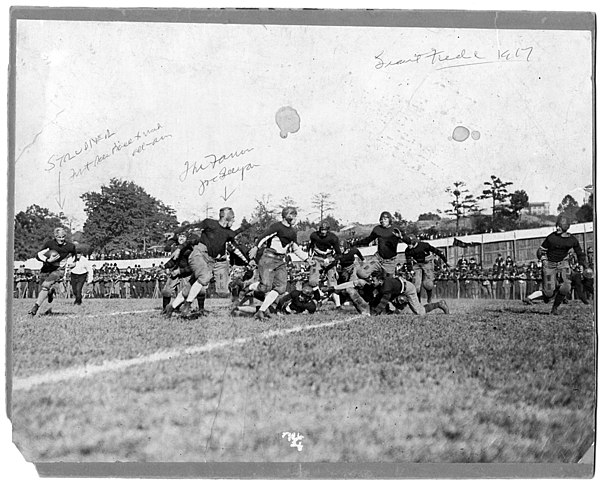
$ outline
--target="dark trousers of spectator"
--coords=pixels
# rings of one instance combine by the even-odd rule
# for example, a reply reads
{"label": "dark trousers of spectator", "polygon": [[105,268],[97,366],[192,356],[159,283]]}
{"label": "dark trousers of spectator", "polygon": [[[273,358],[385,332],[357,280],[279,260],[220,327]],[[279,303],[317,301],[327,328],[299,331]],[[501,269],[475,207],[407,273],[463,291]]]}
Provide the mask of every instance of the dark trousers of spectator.
{"label": "dark trousers of spectator", "polygon": [[82,274],[71,274],[71,285],[73,293],[75,300],[75,304],[82,304],[82,290],[85,283],[87,279],[87,273]]}

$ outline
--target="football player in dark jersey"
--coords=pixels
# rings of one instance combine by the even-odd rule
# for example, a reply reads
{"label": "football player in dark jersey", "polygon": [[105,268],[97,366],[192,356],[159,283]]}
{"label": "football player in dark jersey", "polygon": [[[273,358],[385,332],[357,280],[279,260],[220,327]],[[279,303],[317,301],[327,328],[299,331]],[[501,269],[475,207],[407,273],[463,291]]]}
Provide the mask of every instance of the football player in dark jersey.
{"label": "football player in dark jersey", "polygon": [[297,216],[297,210],[292,207],[285,207],[282,211],[282,221],[273,224],[259,239],[256,248],[250,253],[251,257],[264,246],[264,250],[258,262],[259,284],[257,290],[265,294],[264,300],[255,316],[258,320],[269,316],[268,308],[287,291],[288,272],[286,256],[289,252],[293,252],[304,262],[308,261],[307,255],[302,252],[297,242],[297,233],[293,227]]}
{"label": "football player in dark jersey", "polygon": [[310,314],[314,314],[317,309],[317,304],[314,298],[314,293],[312,285],[306,281],[302,286],[302,290],[298,290],[296,289],[284,295],[279,302],[280,311],[283,313],[292,314],[300,314],[306,311]]}
{"label": "football player in dark jersey", "polygon": [[427,296],[427,303],[431,302],[434,285],[434,258],[436,255],[447,265],[447,261],[445,255],[438,249],[432,246],[428,243],[420,240],[414,235],[410,235],[407,239],[407,247],[405,251],[406,260],[413,260],[414,281],[413,281],[420,301],[421,299],[421,288],[425,289]]}
{"label": "football player in dark jersey", "polygon": [[384,270],[387,275],[394,276],[398,259],[397,247],[402,238],[402,234],[399,229],[392,226],[392,217],[390,212],[385,211],[380,214],[379,226],[374,227],[370,235],[362,239],[360,239],[354,244],[357,246],[364,246],[369,245],[372,241],[377,241],[377,252],[374,259],[362,265],[357,271],[357,275],[361,278],[366,279],[377,270]]}
{"label": "football player in dark jersey", "polygon": [[245,263],[251,263],[239,248],[234,238],[239,232],[248,228],[251,224],[245,225],[234,232],[231,228],[235,220],[235,215],[231,207],[224,207],[219,210],[219,220],[206,219],[196,224],[191,224],[179,229],[181,231],[193,228],[198,228],[202,230],[199,240],[188,241],[180,248],[181,252],[185,252],[188,247],[193,247],[188,259],[189,266],[193,274],[194,281],[187,295],[181,293],[165,308],[167,317],[181,304],[181,316],[190,317],[192,302],[201,294],[205,294],[213,275],[217,280],[223,277],[228,281],[229,273],[227,257],[228,244]]}
{"label": "football player in dark jersey", "polygon": [[[319,284],[321,275],[324,271],[327,280],[328,287],[332,287],[337,284],[337,275],[334,257],[341,255],[340,243],[338,237],[330,231],[330,225],[326,222],[322,222],[319,227],[318,231],[312,232],[309,239],[308,254],[313,263],[310,268],[309,279],[309,283],[315,292],[319,290]],[[332,296],[336,307],[340,307],[340,300],[338,294],[333,293]]]}
{"label": "football player in dark jersey", "polygon": [[378,289],[374,298],[370,300],[371,312],[373,315],[383,314],[388,310],[390,302],[399,309],[407,305],[415,315],[423,315],[435,309],[441,309],[445,314],[449,313],[448,304],[443,300],[433,303],[429,303],[422,305],[418,298],[415,286],[410,282],[400,277],[390,277],[383,271],[379,270],[372,274],[370,279],[373,286]]}
{"label": "football player in dark jersey", "polygon": [[[551,314],[557,315],[559,307],[570,293],[572,288],[571,269],[569,262],[569,251],[573,250],[580,264],[584,269],[588,266],[586,258],[577,238],[569,233],[570,223],[568,219],[564,214],[560,214],[557,218],[555,231],[546,237],[538,251],[538,257],[542,262],[542,295],[546,303],[554,296],[554,300]],[[522,301],[528,304],[538,295],[536,291]]]}
{"label": "football player in dark jersey", "polygon": [[[47,300],[48,305],[52,303],[55,291],[53,286],[63,278],[65,273],[65,270],[74,264],[69,264],[68,258],[70,257],[74,260],[77,256],[75,244],[66,241],[66,232],[64,228],[59,227],[54,230],[54,238],[46,241],[42,248],[37,254],[37,259],[44,263],[40,271],[41,290],[35,303],[28,313],[32,316],[36,315],[41,305]],[[51,312],[50,306],[45,312],[46,315]]]}

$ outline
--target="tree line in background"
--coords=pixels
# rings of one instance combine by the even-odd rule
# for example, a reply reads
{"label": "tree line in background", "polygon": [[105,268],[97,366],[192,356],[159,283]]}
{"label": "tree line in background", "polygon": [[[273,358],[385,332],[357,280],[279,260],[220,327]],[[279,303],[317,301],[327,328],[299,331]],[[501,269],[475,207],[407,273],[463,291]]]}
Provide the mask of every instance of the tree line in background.
{"label": "tree line in background", "polygon": [[[85,204],[86,219],[82,232],[71,233],[71,223],[62,213],[56,214],[43,207],[33,205],[15,215],[14,232],[15,259],[23,260],[33,257],[45,241],[51,237],[53,229],[58,226],[64,226],[71,238],[86,247],[86,251],[107,255],[111,253],[137,253],[160,249],[164,243],[164,235],[180,225],[172,208],[150,195],[135,183],[112,178],[107,186],[102,186],[99,192],[87,192],[80,196]],[[544,226],[554,222],[553,216],[523,220],[522,211],[529,206],[529,197],[524,190],[508,191],[513,183],[492,175],[479,196],[473,196],[463,181],[455,181],[445,190],[449,197],[449,209],[420,214],[417,221],[405,220],[399,210],[392,213],[395,221],[407,234],[414,234],[429,238],[452,235],[503,231]],[[293,198],[287,197],[276,203],[270,194],[257,199],[252,215],[255,224],[241,235],[241,243],[249,245],[274,222],[279,221],[282,208],[290,206],[296,208],[299,213],[297,228],[300,232],[314,230],[323,222],[327,222],[335,233],[342,228],[342,222],[334,216],[336,205],[330,193],[319,193],[312,196],[309,212],[303,211]],[[572,222],[593,222],[593,197],[591,193],[581,206],[571,195],[566,195],[557,208],[558,213],[565,212]],[[452,217],[454,224],[451,234],[442,225],[442,213]],[[492,206],[491,215],[483,214],[479,202],[490,200]],[[207,203],[199,220],[210,217],[216,217]]]}

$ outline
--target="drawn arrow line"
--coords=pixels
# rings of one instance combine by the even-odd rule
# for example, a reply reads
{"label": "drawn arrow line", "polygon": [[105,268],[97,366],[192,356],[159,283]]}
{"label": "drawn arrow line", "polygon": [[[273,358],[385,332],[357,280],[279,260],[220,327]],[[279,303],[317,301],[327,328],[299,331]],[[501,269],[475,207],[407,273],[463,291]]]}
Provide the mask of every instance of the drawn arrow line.
{"label": "drawn arrow line", "polygon": [[62,203],[61,202],[61,173],[59,169],[58,178],[58,199],[56,199],[57,203],[61,209],[61,210],[64,209],[65,199],[63,196]]}
{"label": "drawn arrow line", "polygon": [[235,188],[229,195],[228,197],[227,192],[227,188],[225,185],[225,191],[224,196],[220,197],[225,201],[227,201],[230,196],[237,190]]}

